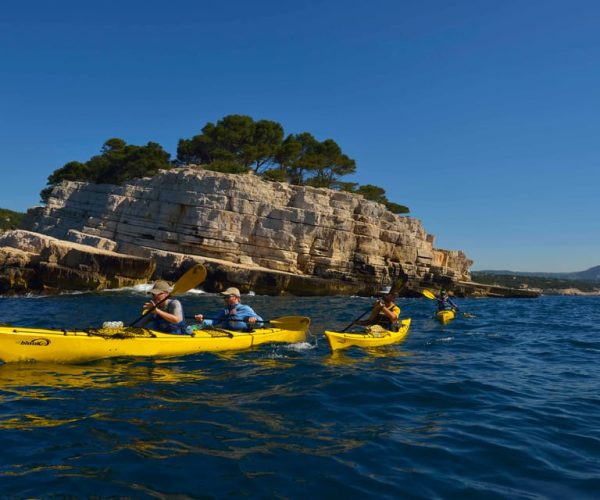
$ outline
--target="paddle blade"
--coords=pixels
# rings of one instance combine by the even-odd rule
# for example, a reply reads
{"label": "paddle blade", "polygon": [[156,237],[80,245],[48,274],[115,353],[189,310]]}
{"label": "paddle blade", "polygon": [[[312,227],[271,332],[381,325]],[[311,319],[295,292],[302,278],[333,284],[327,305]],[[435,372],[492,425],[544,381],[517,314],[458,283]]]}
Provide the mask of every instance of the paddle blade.
{"label": "paddle blade", "polygon": [[201,264],[197,264],[184,273],[177,281],[174,285],[170,295],[172,296],[186,292],[204,282],[207,276],[207,269]]}
{"label": "paddle blade", "polygon": [[298,331],[302,331],[307,332],[310,325],[310,318],[302,316],[285,316],[283,317],[275,318],[268,321],[268,324],[273,327],[278,328],[289,330]]}
{"label": "paddle blade", "polygon": [[436,299],[436,297],[431,291],[427,290],[423,290],[422,293],[425,297],[429,299],[434,300]]}

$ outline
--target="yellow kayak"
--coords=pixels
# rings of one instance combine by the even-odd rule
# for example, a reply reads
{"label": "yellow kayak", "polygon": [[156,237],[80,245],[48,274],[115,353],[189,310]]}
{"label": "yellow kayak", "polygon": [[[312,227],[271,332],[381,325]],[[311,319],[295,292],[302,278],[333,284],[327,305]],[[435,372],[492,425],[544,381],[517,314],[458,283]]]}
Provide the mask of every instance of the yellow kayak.
{"label": "yellow kayak", "polygon": [[437,311],[436,316],[440,322],[444,325],[448,324],[448,323],[454,319],[455,319],[456,315],[455,311],[451,310],[443,310],[438,312]]}
{"label": "yellow kayak", "polygon": [[271,320],[266,328],[258,328],[250,332],[242,332],[211,328],[198,330],[190,335],[179,335],[163,333],[140,328],[94,329],[76,331],[8,326],[0,326],[0,360],[4,362],[26,362],[30,361],[64,363],[76,363],[106,358],[134,356],[143,357],[171,357],[203,352],[210,352],[247,349],[261,344],[274,342],[293,343],[304,341],[310,324],[310,318],[299,316],[288,316]]}
{"label": "yellow kayak", "polygon": [[384,330],[380,332],[366,333],[355,333],[343,332],[325,331],[324,333],[333,351],[346,348],[353,346],[366,347],[376,347],[383,346],[400,342],[406,338],[411,324],[411,318],[401,320],[401,327],[397,332]]}

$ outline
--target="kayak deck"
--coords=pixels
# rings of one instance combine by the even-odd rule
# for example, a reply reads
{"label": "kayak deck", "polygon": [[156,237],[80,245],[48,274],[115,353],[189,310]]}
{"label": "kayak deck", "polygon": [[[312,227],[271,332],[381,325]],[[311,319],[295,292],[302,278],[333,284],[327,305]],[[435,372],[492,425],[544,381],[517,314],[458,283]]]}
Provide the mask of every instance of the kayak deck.
{"label": "kayak deck", "polygon": [[248,349],[261,344],[275,342],[294,343],[304,341],[310,324],[309,317],[291,316],[270,321],[271,327],[258,329],[248,332],[209,328],[195,331],[192,335],[175,335],[138,328],[125,328],[108,331],[101,329],[91,329],[84,331],[55,330],[39,328],[26,328],[10,326],[0,327],[0,360],[4,362],[26,362],[30,361],[64,363],[75,363],[113,357],[171,357],[198,353]]}
{"label": "kayak deck", "polygon": [[456,318],[456,314],[454,310],[441,310],[436,313],[436,316],[439,321],[444,325],[448,324],[451,321]]}
{"label": "kayak deck", "polygon": [[404,340],[408,334],[411,322],[410,318],[401,320],[401,328],[396,332],[383,330],[385,331],[370,333],[357,333],[345,332],[325,331],[324,333],[332,350],[337,350],[355,346],[368,348],[388,345],[400,342]]}

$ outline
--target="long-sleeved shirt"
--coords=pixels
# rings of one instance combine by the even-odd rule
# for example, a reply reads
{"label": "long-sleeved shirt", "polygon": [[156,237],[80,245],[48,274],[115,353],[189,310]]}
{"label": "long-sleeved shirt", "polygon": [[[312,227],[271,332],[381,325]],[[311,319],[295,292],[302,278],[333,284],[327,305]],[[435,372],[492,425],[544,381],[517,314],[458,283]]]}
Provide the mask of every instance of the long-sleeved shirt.
{"label": "long-sleeved shirt", "polygon": [[[235,305],[236,306],[224,308],[214,320],[204,320],[203,323],[206,326],[213,326],[233,330],[243,330],[253,326],[259,326],[264,320],[250,306],[239,303]],[[247,321],[249,317],[255,317],[257,321],[252,325],[248,324]]]}
{"label": "long-sleeved shirt", "polygon": [[437,298],[437,305],[438,311],[445,310],[457,310],[459,309],[457,305],[447,296],[443,298]]}

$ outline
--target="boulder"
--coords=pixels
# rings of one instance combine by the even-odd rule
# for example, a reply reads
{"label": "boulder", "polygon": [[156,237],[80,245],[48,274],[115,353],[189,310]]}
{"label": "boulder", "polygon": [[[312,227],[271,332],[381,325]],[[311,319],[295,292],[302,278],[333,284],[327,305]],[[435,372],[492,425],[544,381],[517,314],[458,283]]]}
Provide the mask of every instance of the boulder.
{"label": "boulder", "polygon": [[148,282],[155,269],[155,264],[152,260],[99,249],[95,247],[57,239],[46,235],[23,230],[13,230],[0,235],[0,293],[55,292],[65,290],[97,290],[127,286]]}

